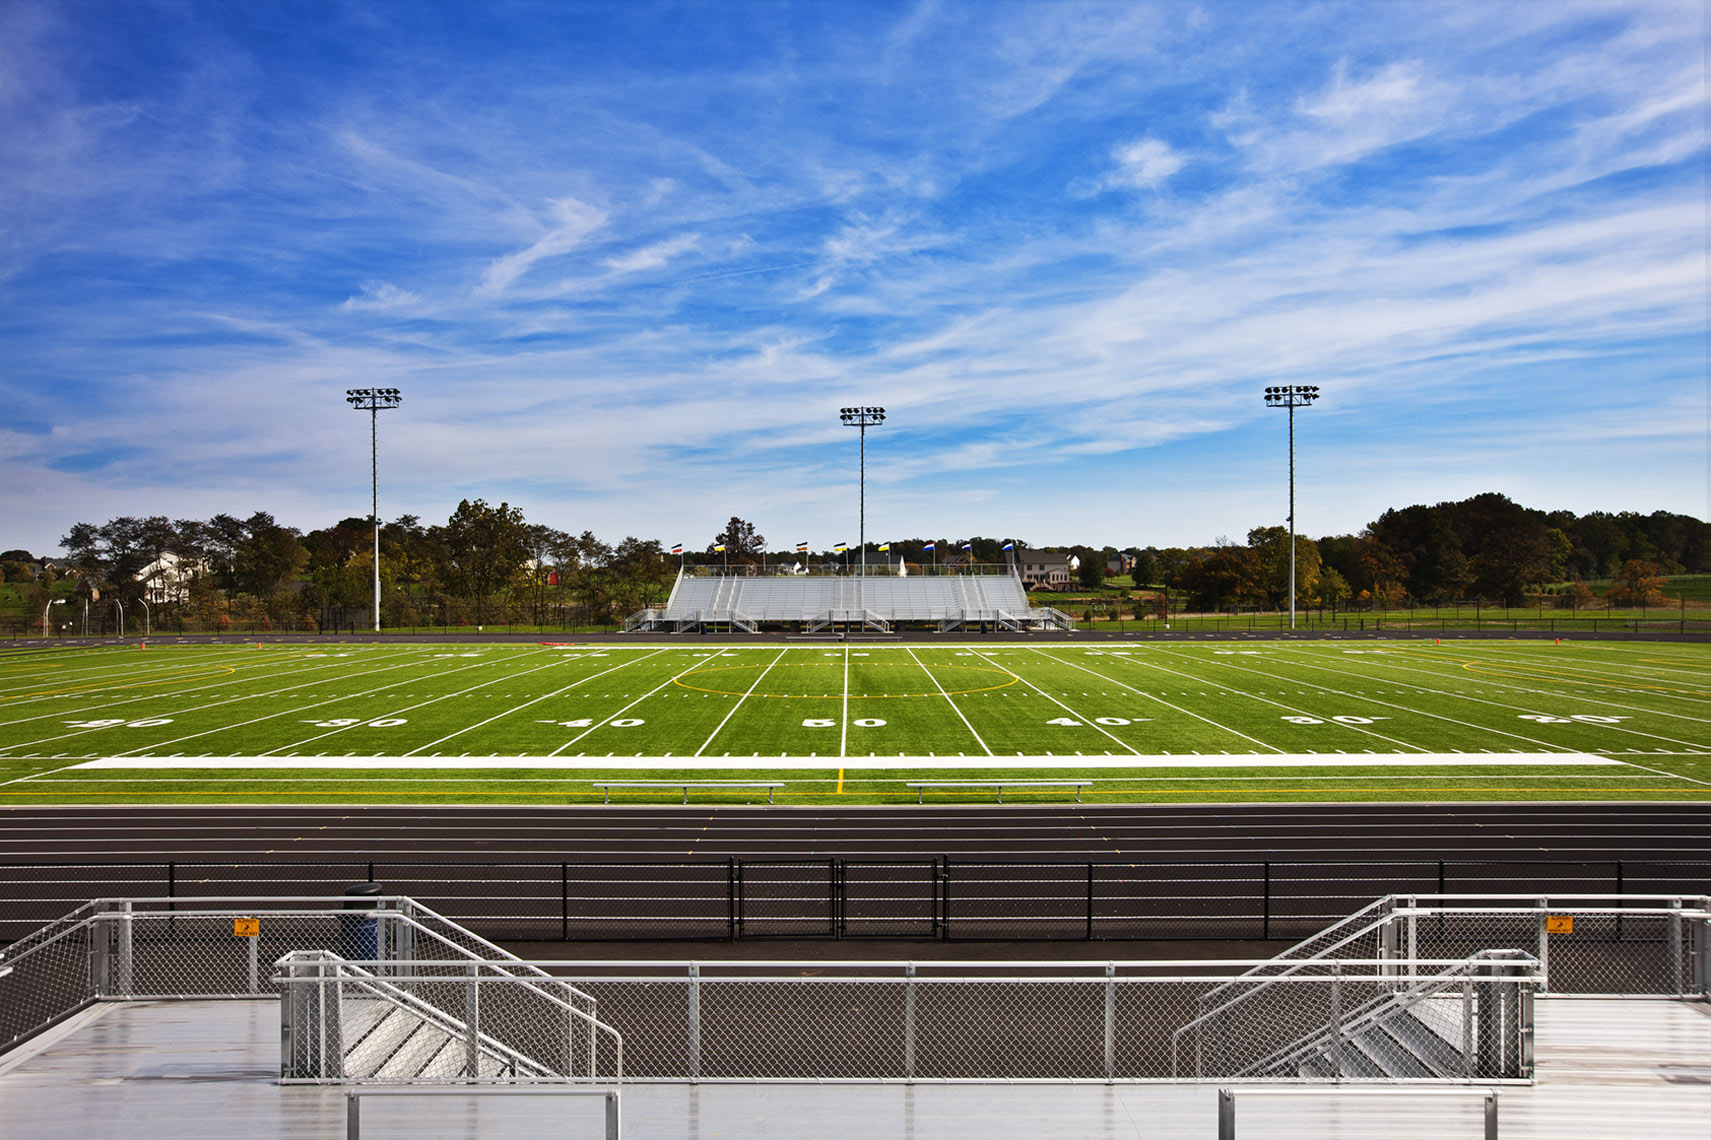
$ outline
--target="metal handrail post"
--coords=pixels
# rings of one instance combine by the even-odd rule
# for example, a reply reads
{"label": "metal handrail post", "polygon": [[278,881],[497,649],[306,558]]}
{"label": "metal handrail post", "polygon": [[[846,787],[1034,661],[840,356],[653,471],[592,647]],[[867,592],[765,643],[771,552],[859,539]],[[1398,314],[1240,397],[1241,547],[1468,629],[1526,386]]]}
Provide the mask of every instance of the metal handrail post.
{"label": "metal handrail post", "polygon": [[128,999],[134,992],[134,948],[132,906],[130,900],[120,903],[120,913],[118,921],[119,940],[116,965],[118,996]]}
{"label": "metal handrail post", "polygon": [[1693,927],[1695,948],[1694,959],[1695,980],[1694,989],[1702,997],[1711,998],[1711,918],[1696,919]]}
{"label": "metal handrail post", "polygon": [[1473,1013],[1474,1007],[1474,993],[1472,977],[1470,974],[1463,977],[1461,991],[1461,1043],[1462,1075],[1464,1079],[1471,1079],[1474,1073],[1474,1043],[1473,1039],[1474,1027]]}
{"label": "metal handrail post", "polygon": [[1223,1088],[1218,1091],[1218,1140],[1236,1140],[1236,1119],[1234,1093],[1233,1089]]}
{"label": "metal handrail post", "polygon": [[687,1013],[688,1017],[688,1077],[692,1083],[697,1082],[700,1075],[701,1042],[700,1005],[700,972],[698,963],[692,961],[688,967]]}
{"label": "metal handrail post", "polygon": [[1537,947],[1535,957],[1539,960],[1541,973],[1545,979],[1545,986],[1548,990],[1549,966],[1549,935],[1547,910],[1549,909],[1548,899],[1541,898],[1537,901],[1538,913],[1535,920]]}
{"label": "metal handrail post", "polygon": [[1108,1083],[1114,1080],[1115,1065],[1116,969],[1114,962],[1107,962],[1106,968],[1104,1023],[1104,1060],[1105,1078]]}
{"label": "metal handrail post", "polygon": [[1330,1059],[1333,1070],[1333,1077],[1339,1079],[1343,1076],[1342,1068],[1342,963],[1335,960],[1332,964],[1331,987],[1331,1052]]}
{"label": "metal handrail post", "polygon": [[[480,987],[471,980],[465,986],[466,1063],[467,1075],[472,1078],[480,1077]],[[477,978],[479,967],[473,963],[465,966],[465,974],[469,979]]]}
{"label": "metal handrail post", "polygon": [[1668,956],[1671,991],[1677,995],[1683,995],[1687,992],[1684,978],[1683,931],[1681,916],[1681,900],[1675,900],[1667,920]]}
{"label": "metal handrail post", "polygon": [[905,989],[904,1034],[904,1079],[913,1082],[916,1073],[917,987],[916,980],[916,965],[913,961],[906,963],[905,970],[906,983]]}

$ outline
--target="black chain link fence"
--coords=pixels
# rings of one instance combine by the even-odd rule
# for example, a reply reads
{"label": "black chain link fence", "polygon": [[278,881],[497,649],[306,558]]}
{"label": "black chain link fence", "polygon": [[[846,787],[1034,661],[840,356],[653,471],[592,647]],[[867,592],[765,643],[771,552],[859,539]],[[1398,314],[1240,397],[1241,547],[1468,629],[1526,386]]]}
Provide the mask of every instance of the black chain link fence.
{"label": "black chain link fence", "polygon": [[1027,862],[940,858],[909,860],[712,860],[580,862],[66,862],[0,863],[0,945],[17,940],[97,897],[335,896],[351,883],[379,881],[388,893],[409,896],[488,939],[504,941],[652,941],[763,938],[911,938],[953,940],[1301,940],[1378,898],[1392,893],[1705,895],[1711,892],[1711,861],[1364,861]]}

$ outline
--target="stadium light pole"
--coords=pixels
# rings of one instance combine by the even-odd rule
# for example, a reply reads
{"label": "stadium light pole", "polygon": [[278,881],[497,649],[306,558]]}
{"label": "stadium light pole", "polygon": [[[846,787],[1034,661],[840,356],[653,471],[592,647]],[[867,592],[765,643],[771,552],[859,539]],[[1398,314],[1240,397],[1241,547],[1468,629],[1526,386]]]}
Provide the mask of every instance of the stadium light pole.
{"label": "stadium light pole", "polygon": [[1318,398],[1319,389],[1316,385],[1268,386],[1264,392],[1267,407],[1287,407],[1289,415],[1289,511],[1288,515],[1290,564],[1289,583],[1289,629],[1294,630],[1296,626],[1296,566],[1293,420],[1295,407],[1308,407]]}
{"label": "stadium light pole", "polygon": [[355,409],[371,411],[371,486],[372,490],[371,519],[373,534],[373,631],[379,633],[381,629],[380,609],[379,543],[380,523],[378,511],[377,422],[378,411],[396,408],[402,403],[400,390],[393,388],[364,388],[347,390],[346,399]]}
{"label": "stadium light pole", "polygon": [[877,427],[885,421],[885,409],[881,407],[850,407],[840,409],[840,417],[845,426],[856,426],[860,432],[860,503],[858,523],[861,554],[861,576],[865,578],[865,433],[869,426]]}

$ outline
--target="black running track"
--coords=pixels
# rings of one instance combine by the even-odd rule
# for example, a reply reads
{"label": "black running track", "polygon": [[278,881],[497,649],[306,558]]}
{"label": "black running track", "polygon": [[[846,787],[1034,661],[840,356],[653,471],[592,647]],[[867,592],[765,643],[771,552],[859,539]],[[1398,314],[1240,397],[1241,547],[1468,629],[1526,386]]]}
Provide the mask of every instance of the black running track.
{"label": "black running track", "polygon": [[899,858],[1166,861],[1182,859],[1299,859],[1360,862],[1395,859],[1704,860],[1711,857],[1711,803],[1621,803],[1101,806],[862,809],[569,807],[19,807],[0,810],[0,862],[178,860],[464,861]]}
{"label": "black running track", "polygon": [[1302,936],[1386,893],[1711,894],[1711,803],[1527,804],[1212,805],[929,808],[341,807],[21,807],[0,810],[0,942],[19,937],[92,897],[172,897],[177,905],[197,897],[328,896],[372,878],[494,938],[539,941],[886,937],[958,939],[1271,939]]}

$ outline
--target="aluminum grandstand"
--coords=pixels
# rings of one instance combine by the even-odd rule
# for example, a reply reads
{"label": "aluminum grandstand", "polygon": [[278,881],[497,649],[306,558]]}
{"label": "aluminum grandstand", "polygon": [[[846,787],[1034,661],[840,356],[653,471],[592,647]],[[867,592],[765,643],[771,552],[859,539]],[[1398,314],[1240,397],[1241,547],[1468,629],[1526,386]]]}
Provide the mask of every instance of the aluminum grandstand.
{"label": "aluminum grandstand", "polygon": [[1015,567],[1001,564],[966,564],[953,567],[909,567],[907,574],[889,567],[870,566],[865,576],[851,569],[786,566],[770,570],[752,566],[682,568],[665,607],[639,611],[626,621],[625,630],[758,632],[764,627],[809,633],[846,628],[887,633],[898,627],[1027,631],[1074,628],[1071,617],[1053,608],[1031,606]]}

